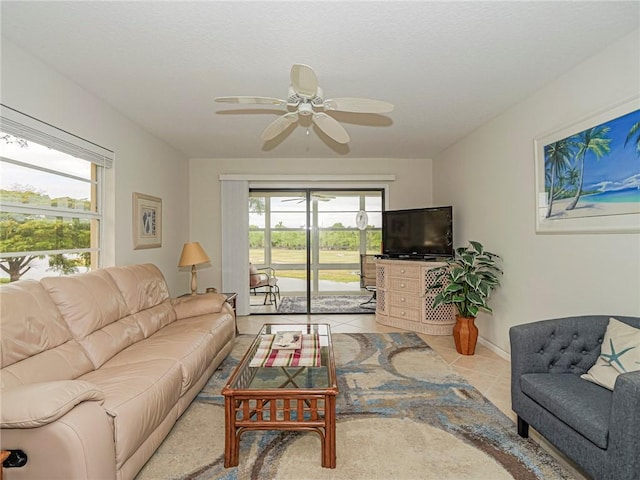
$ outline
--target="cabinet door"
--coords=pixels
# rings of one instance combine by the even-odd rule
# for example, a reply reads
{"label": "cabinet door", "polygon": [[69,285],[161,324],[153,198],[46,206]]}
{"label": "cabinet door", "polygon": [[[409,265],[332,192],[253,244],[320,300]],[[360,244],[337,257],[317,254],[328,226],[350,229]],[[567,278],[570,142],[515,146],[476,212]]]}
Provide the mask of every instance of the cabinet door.
{"label": "cabinet door", "polygon": [[377,288],[376,293],[376,313],[382,315],[388,315],[387,291],[384,289]]}
{"label": "cabinet door", "polygon": [[386,289],[386,280],[387,276],[388,266],[380,264],[376,264],[376,289],[378,290],[382,289]]}
{"label": "cabinet door", "polygon": [[422,281],[421,282],[420,295],[426,297],[430,297],[432,298],[442,291],[445,285],[441,288],[435,289],[429,289],[429,286],[435,283],[437,279],[436,274],[432,270],[443,265],[442,263],[438,263],[423,267],[422,268],[421,276]]}

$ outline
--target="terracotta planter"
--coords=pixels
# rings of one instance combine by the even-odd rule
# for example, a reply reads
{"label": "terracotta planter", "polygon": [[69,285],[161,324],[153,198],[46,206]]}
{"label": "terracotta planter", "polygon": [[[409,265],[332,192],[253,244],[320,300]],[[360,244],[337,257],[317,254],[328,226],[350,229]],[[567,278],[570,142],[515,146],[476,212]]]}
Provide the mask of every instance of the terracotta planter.
{"label": "terracotta planter", "polygon": [[475,318],[467,318],[456,315],[456,323],[453,329],[453,335],[457,352],[463,355],[474,355],[478,334],[478,329],[474,323]]}

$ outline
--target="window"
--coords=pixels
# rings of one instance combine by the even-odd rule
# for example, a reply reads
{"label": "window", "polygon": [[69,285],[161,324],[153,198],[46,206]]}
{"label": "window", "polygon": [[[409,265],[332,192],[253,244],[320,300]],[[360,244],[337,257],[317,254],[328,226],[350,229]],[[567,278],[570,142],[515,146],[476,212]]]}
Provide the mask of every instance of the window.
{"label": "window", "polygon": [[103,189],[104,169],[111,166],[113,158],[112,152],[6,107],[2,106],[0,122],[0,278],[3,283],[27,278],[38,279],[45,276],[71,274],[98,268],[101,264]]}

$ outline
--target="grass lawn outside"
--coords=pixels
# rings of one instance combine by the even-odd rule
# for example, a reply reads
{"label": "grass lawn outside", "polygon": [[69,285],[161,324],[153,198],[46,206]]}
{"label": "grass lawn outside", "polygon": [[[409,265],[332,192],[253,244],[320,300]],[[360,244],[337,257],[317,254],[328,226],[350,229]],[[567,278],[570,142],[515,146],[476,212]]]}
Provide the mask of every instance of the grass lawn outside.
{"label": "grass lawn outside", "polygon": [[[350,283],[354,282],[359,283],[360,279],[360,255],[358,251],[347,251],[323,250],[319,252],[319,280],[325,280],[337,282]],[[306,250],[278,249],[275,248],[271,250],[272,266],[276,271],[278,277],[287,278],[306,279]],[[257,265],[263,264],[264,260],[264,249],[250,249],[250,258],[251,262]],[[322,269],[322,264],[345,264],[345,269]],[[292,264],[296,264],[303,267],[299,269],[285,269]]]}

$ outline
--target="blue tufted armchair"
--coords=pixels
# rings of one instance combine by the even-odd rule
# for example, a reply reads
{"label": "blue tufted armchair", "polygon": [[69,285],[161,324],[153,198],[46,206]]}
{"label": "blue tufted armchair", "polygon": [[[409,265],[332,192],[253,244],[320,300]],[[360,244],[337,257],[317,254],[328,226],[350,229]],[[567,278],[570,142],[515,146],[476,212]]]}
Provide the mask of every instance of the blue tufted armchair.
{"label": "blue tufted armchair", "polygon": [[[592,315],[547,320],[511,327],[510,332],[512,372],[511,383],[512,409],[517,414],[518,434],[527,438],[529,425],[537,431],[584,470],[589,475],[598,480],[640,480],[640,370],[619,375],[612,391],[579,377],[594,364],[600,353],[600,347],[611,315]],[[613,316],[620,321],[640,329],[640,318]]]}

